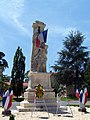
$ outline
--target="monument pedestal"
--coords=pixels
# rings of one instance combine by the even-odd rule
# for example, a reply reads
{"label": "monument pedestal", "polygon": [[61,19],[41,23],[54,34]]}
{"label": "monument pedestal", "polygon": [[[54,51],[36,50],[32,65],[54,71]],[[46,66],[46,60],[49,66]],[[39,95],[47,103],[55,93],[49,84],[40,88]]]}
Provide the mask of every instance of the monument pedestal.
{"label": "monument pedestal", "polygon": [[29,82],[27,90],[24,94],[24,96],[25,100],[30,101],[34,99],[35,93],[35,85],[36,87],[39,83],[42,87],[43,85],[44,93],[44,99],[51,99],[55,98],[55,95],[52,88],[51,87],[50,75],[52,74],[48,73],[40,73],[32,72],[34,73],[30,72],[28,76],[29,76]]}
{"label": "monument pedestal", "polygon": [[[17,106],[18,111],[28,111],[32,110],[32,107],[36,107],[34,105],[35,91],[35,85],[36,87],[39,83],[42,87],[43,85],[44,93],[43,98],[46,102],[47,107],[49,107],[49,109],[53,109],[51,108],[56,106],[55,93],[54,94],[52,87],[51,89],[50,75],[52,74],[48,73],[42,73],[30,72],[28,76],[29,76],[29,82],[27,90],[24,94],[24,101],[20,102],[20,106]],[[43,105],[39,103],[38,106],[39,107]]]}

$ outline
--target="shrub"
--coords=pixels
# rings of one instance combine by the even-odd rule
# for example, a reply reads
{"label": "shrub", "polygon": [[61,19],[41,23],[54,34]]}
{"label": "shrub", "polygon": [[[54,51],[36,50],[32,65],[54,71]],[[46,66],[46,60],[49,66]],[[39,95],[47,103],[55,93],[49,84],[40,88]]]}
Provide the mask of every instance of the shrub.
{"label": "shrub", "polygon": [[14,118],[15,116],[11,114],[9,118],[9,120],[16,120]]}

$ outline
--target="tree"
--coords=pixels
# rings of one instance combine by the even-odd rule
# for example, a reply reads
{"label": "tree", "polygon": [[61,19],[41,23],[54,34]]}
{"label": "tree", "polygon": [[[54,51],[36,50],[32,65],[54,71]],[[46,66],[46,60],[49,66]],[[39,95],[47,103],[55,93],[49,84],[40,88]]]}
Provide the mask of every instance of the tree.
{"label": "tree", "polygon": [[85,81],[86,79],[85,83],[88,87],[88,89],[89,93],[88,91],[90,97],[90,59],[87,65],[86,68],[86,69],[84,73]]}
{"label": "tree", "polygon": [[2,78],[2,80],[6,82],[10,82],[11,76],[5,75],[3,75]]}
{"label": "tree", "polygon": [[2,83],[2,88],[3,86],[3,81],[2,76],[4,75],[2,75],[4,70],[7,68],[8,68],[8,62],[4,59],[2,58],[6,56],[5,55],[3,52],[0,52],[0,80]]}
{"label": "tree", "polygon": [[23,84],[25,69],[25,57],[22,52],[22,49],[19,47],[18,47],[15,53],[14,60],[13,59],[13,64],[11,76],[11,85],[15,96],[18,96],[16,97],[20,96],[23,91]]}
{"label": "tree", "polygon": [[0,52],[0,67],[4,68],[3,69],[4,71],[7,66],[8,68],[8,62],[4,59],[2,58],[6,56],[5,55],[3,52]]}
{"label": "tree", "polygon": [[57,60],[56,63],[54,66],[51,67],[57,72],[58,72],[58,79],[62,81],[60,82],[64,84],[69,84],[74,83],[76,88],[76,85],[80,85],[82,81],[82,78],[84,81],[84,73],[87,63],[89,59],[89,53],[88,51],[84,51],[88,48],[84,46],[82,46],[83,40],[84,42],[85,37],[83,34],[78,31],[73,32],[72,30],[69,35],[66,38],[65,36],[65,40],[63,41],[64,49],[60,51],[62,52],[58,52],[59,56],[58,62]]}
{"label": "tree", "polygon": [[86,83],[87,83],[89,87],[90,85],[90,59],[86,67],[86,69],[84,74],[85,80],[86,78]]}
{"label": "tree", "polygon": [[28,82],[29,80],[28,73],[29,75],[29,69],[24,75],[24,82]]}

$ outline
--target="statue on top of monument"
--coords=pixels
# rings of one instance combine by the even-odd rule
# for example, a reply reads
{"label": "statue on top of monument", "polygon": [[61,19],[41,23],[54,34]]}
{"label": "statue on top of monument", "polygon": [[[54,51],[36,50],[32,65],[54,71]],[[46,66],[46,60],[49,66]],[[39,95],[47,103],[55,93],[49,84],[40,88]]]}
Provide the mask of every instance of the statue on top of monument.
{"label": "statue on top of monument", "polygon": [[39,21],[37,21],[34,23],[33,24],[32,28],[33,26],[33,35],[32,42],[33,46],[32,44],[32,49],[31,64],[31,71],[34,72],[46,72],[46,68],[47,54],[47,50],[48,46],[44,43],[46,43],[47,35],[47,31],[49,30],[45,30],[44,32],[44,29],[46,25],[43,23]]}

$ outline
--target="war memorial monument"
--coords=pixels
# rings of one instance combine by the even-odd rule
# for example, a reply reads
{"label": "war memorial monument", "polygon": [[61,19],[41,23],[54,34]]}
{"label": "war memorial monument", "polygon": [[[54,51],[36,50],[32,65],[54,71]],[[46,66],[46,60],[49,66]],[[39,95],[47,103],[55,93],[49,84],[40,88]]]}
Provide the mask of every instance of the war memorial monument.
{"label": "war memorial monument", "polygon": [[[43,85],[44,93],[43,97],[46,102],[47,107],[51,109],[52,109],[53,103],[55,103],[55,93],[54,93],[52,88],[51,87],[51,83],[50,79],[51,73],[49,72],[48,74],[46,67],[47,57],[47,53],[48,45],[46,45],[47,34],[47,30],[45,31],[44,29],[46,25],[42,22],[38,21],[35,21],[32,26],[33,30],[32,43],[32,50],[31,61],[30,70],[28,76],[29,77],[28,88],[27,88],[25,93],[24,94],[24,101],[21,102],[19,107],[18,105],[17,107],[18,111],[30,111],[34,106],[35,90],[35,86],[39,85],[39,83],[42,87]],[[41,105],[39,102],[38,106],[40,107],[42,106],[42,102]],[[44,36],[44,40],[43,38]]]}

